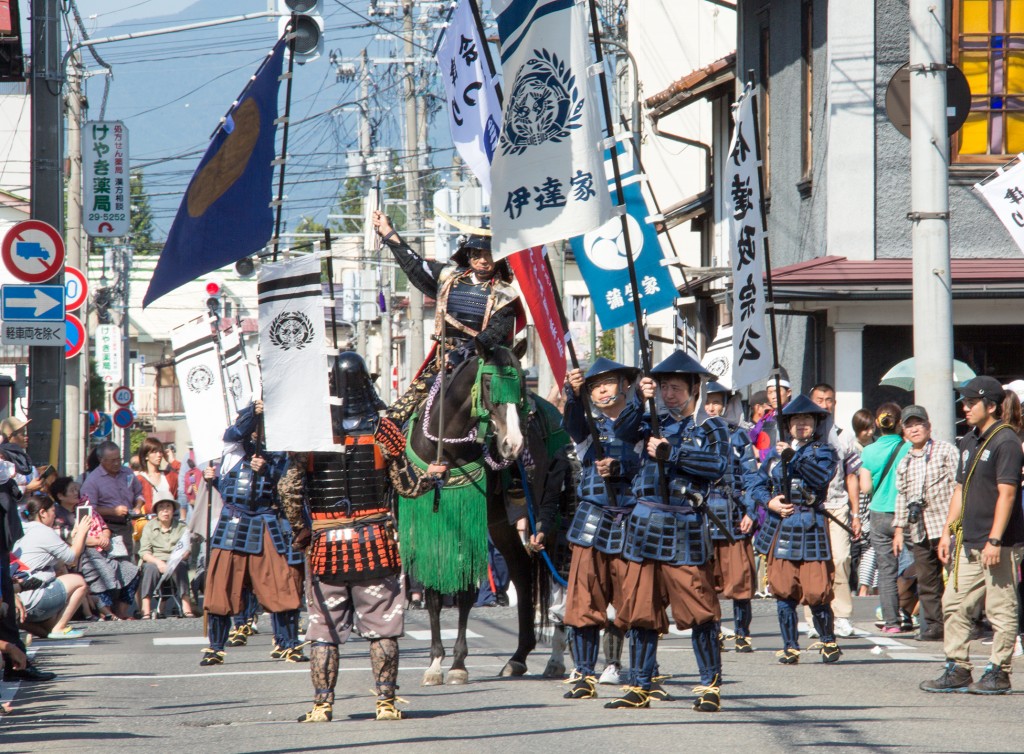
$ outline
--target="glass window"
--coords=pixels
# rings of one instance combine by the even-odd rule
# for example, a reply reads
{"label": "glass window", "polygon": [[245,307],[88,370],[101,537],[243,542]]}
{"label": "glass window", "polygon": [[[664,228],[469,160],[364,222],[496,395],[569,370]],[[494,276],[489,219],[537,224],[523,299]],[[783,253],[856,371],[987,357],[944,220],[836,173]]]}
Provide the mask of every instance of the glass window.
{"label": "glass window", "polygon": [[972,95],[971,113],[962,129],[953,139],[954,162],[1002,162],[1024,150],[1024,0],[953,0],[953,60],[963,71],[968,81]]}

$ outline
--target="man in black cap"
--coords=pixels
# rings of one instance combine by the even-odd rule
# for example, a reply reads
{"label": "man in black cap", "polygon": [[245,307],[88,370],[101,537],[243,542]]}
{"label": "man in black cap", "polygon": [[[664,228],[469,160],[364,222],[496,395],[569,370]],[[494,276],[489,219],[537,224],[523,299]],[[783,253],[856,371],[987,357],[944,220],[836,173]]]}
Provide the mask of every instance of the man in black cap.
{"label": "man in black cap", "polygon": [[438,373],[443,359],[450,367],[463,360],[474,347],[474,338],[487,348],[503,345],[510,345],[522,312],[517,293],[511,285],[512,275],[505,261],[494,262],[491,253],[491,238],[483,235],[470,235],[461,244],[448,263],[428,261],[417,254],[399,236],[384,213],[376,210],[373,215],[373,224],[382,241],[391,251],[410,282],[426,296],[436,299],[434,340],[445,342],[435,349],[406,393],[390,406],[387,416],[401,426],[425,398],[432,380]]}
{"label": "man in black cap", "polygon": [[[1024,539],[1024,515],[1021,508],[1021,480],[1024,457],[1020,440],[1010,425],[1000,420],[1004,390],[996,378],[979,376],[958,389],[966,420],[972,429],[959,441],[960,460],[948,515],[936,549],[941,561],[953,567],[943,598],[945,671],[937,680],[921,682],[920,689],[930,692],[964,692],[989,695],[1009,693],[1012,655],[1017,632],[1017,583]],[[989,661],[981,678],[973,683],[970,659],[970,636],[974,618],[982,604],[994,631]]]}

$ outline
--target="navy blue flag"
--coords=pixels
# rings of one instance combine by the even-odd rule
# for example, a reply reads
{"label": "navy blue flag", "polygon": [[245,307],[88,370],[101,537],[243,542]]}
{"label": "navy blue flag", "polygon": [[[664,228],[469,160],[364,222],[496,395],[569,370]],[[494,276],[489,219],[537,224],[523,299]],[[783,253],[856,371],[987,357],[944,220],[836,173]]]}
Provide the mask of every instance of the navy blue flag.
{"label": "navy blue flag", "polygon": [[263,62],[216,132],[189,185],[172,225],[143,302],[144,306],[188,282],[258,251],[264,247],[273,233],[272,190],[278,94],[286,43],[283,37]]}

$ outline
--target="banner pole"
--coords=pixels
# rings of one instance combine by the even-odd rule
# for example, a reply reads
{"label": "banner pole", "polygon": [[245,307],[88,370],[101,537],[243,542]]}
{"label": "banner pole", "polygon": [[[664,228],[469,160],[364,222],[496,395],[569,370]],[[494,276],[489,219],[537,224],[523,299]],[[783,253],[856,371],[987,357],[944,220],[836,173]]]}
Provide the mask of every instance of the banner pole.
{"label": "banner pole", "polygon": [[[651,369],[650,345],[644,324],[634,257],[626,212],[621,172],[618,160],[617,145],[614,135],[614,123],[610,106],[608,86],[605,74],[599,22],[595,0],[588,0],[591,25],[591,32],[594,42],[596,63],[600,69],[598,76],[607,137],[611,141],[610,150],[615,186],[615,208],[621,211],[620,218],[636,325],[643,376],[649,376]],[[654,438],[660,437],[660,424],[655,397],[648,399],[651,434]],[[663,461],[657,460],[659,479],[663,499],[667,503],[669,499],[669,491]]]}
{"label": "banner pole", "polygon": [[295,42],[296,14],[292,14],[286,33],[291,37],[288,42],[289,52],[289,58],[286,85],[285,112],[283,119],[281,158],[280,158],[276,207],[275,226],[273,239],[274,245],[272,261],[276,262],[278,258],[283,209],[283,196],[290,118],[295,51]]}

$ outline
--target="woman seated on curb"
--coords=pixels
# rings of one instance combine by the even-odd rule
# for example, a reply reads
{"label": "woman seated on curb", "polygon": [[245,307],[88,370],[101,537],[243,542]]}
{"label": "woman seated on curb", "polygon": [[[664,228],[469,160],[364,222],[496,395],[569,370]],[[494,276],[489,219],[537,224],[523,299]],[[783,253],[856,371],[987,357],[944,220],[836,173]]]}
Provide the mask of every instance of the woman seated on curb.
{"label": "woman seated on curb", "polygon": [[[175,518],[178,507],[177,501],[167,493],[157,492],[153,504],[155,518],[148,521],[142,531],[139,548],[142,564],[141,595],[142,619],[151,618],[151,605],[152,597],[162,576],[166,572],[168,559],[186,530],[185,524]],[[188,589],[188,562],[184,559],[166,579],[174,581],[181,600],[184,613],[183,617],[194,617]]]}
{"label": "woman seated on curb", "polygon": [[[78,568],[89,587],[89,592],[97,603],[99,612],[104,620],[129,619],[133,618],[135,595],[139,580],[139,568],[127,559],[114,558],[111,553],[111,531],[102,517],[94,512],[84,551],[79,561]],[[89,503],[80,498],[80,485],[70,477],[59,477],[51,484],[50,493],[59,505],[55,507],[56,517],[55,529],[70,532],[74,527],[77,506]]]}
{"label": "woman seated on curb", "polygon": [[20,593],[25,613],[22,627],[34,635],[42,638],[59,639],[80,638],[84,633],[68,625],[86,595],[87,585],[81,574],[66,573],[66,567],[75,565],[83,552],[92,520],[91,516],[85,516],[75,525],[70,546],[64,542],[53,528],[55,513],[53,500],[35,495],[27,502],[23,537],[15,543],[13,554],[30,569],[30,576],[43,583],[36,588]]}

